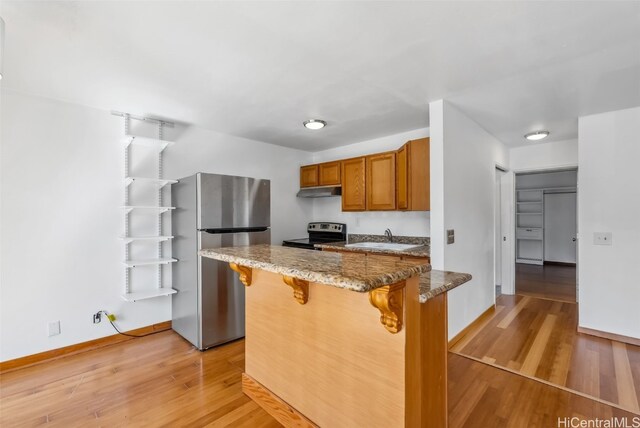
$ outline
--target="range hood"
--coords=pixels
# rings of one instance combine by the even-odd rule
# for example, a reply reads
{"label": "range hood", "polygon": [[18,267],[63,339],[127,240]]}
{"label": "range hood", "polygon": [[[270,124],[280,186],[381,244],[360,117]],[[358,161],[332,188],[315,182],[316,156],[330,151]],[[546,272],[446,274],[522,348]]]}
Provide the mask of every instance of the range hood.
{"label": "range hood", "polygon": [[341,196],[342,192],[341,186],[322,186],[320,187],[311,187],[301,188],[297,194],[297,197],[306,198],[315,198],[326,197]]}

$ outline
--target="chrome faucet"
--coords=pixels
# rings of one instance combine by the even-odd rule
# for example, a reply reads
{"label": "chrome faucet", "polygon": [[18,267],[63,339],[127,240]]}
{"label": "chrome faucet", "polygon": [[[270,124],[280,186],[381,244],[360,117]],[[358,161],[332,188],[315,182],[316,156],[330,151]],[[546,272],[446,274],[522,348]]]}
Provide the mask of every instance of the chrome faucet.
{"label": "chrome faucet", "polygon": [[388,227],[385,231],[385,235],[390,243],[391,242],[393,241],[393,236],[391,231]]}

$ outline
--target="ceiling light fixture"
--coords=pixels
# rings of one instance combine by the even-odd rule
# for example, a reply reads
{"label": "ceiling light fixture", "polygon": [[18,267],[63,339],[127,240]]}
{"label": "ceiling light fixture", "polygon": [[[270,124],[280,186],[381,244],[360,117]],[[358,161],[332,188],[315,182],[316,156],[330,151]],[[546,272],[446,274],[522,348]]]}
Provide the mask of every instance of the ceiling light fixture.
{"label": "ceiling light fixture", "polygon": [[311,119],[303,122],[303,125],[308,129],[314,130],[318,130],[323,128],[325,127],[327,123],[325,121],[316,119]]}
{"label": "ceiling light fixture", "polygon": [[532,141],[536,141],[541,140],[545,138],[550,134],[549,131],[536,131],[526,134],[524,137],[528,140]]}

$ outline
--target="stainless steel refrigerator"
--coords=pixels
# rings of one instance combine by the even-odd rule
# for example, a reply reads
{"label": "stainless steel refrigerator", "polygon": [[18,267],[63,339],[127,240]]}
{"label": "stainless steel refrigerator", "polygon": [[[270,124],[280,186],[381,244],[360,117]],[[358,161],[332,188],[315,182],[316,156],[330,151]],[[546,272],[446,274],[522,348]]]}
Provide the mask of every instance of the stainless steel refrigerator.
{"label": "stainless steel refrigerator", "polygon": [[173,235],[172,254],[179,261],[172,266],[172,287],[178,291],[172,298],[172,328],[178,333],[201,350],[243,337],[245,333],[244,314],[244,286],[239,282],[238,275],[229,268],[228,264],[199,256],[199,249],[262,244],[270,244],[270,180],[212,174],[199,173],[182,179],[172,186],[172,201],[176,208],[172,216],[172,231]]}

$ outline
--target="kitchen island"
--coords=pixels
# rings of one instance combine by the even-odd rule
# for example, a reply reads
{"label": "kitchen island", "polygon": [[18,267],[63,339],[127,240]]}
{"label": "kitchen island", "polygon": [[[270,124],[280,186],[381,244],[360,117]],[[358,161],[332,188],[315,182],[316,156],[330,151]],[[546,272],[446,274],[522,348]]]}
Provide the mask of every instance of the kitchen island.
{"label": "kitchen island", "polygon": [[246,303],[245,372],[243,376],[243,391],[285,426],[358,427],[446,427],[447,423],[447,290],[466,282],[471,277],[464,274],[430,272],[431,266],[417,260],[397,260],[358,253],[334,253],[265,245],[209,249],[199,252],[202,256],[228,262],[246,286]]}

